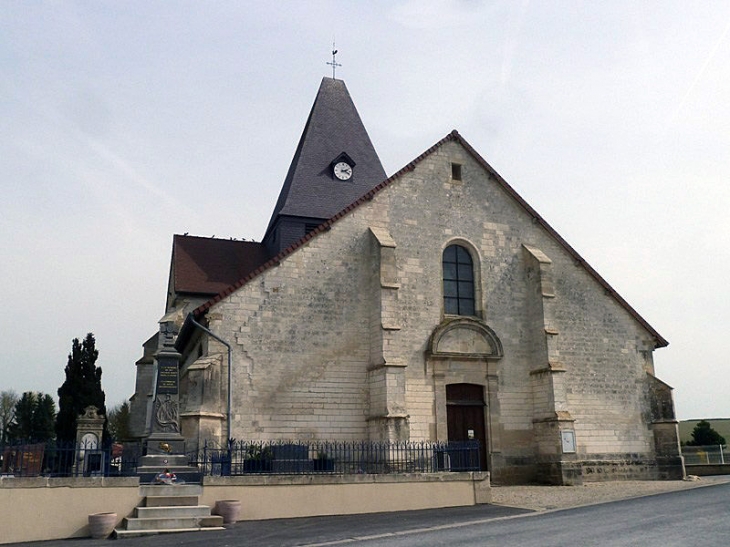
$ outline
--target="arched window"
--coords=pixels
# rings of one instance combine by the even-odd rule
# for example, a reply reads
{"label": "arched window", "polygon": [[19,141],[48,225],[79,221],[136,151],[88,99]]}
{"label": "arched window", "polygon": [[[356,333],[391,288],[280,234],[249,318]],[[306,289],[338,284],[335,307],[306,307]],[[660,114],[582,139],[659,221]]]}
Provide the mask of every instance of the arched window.
{"label": "arched window", "polygon": [[465,248],[459,245],[450,245],[443,252],[443,265],[444,309],[445,314],[471,316],[475,316],[475,299],[473,262],[470,254]]}

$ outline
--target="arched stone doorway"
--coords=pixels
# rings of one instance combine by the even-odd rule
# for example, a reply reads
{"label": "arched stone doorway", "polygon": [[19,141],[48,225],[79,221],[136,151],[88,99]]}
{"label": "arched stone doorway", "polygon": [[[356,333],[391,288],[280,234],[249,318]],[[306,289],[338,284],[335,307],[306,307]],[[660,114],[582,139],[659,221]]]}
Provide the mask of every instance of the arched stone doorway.
{"label": "arched stone doorway", "polygon": [[500,443],[498,422],[499,416],[497,361],[503,356],[502,344],[492,329],[482,321],[476,318],[459,317],[447,319],[433,331],[429,344],[426,363],[434,383],[436,430],[436,438],[440,441],[468,440],[470,429],[481,447],[480,456],[482,470],[490,469],[493,454],[499,451]]}
{"label": "arched stone doorway", "polygon": [[497,361],[502,358],[502,344],[496,334],[484,321],[470,316],[446,319],[433,331],[426,356],[426,366],[433,378],[436,416],[436,439],[440,441],[468,440],[469,430],[473,430],[473,435],[481,444],[480,456],[482,469],[489,470],[492,454],[500,447],[498,426],[492,427],[492,421],[499,419],[499,400],[497,396]]}

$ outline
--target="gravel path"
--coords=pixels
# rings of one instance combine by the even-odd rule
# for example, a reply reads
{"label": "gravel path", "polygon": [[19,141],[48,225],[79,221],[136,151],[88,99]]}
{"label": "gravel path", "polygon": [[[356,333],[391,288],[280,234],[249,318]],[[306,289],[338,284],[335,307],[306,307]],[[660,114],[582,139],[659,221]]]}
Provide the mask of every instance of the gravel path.
{"label": "gravel path", "polygon": [[530,509],[538,511],[566,508],[631,498],[667,492],[730,482],[730,476],[714,476],[710,477],[694,477],[681,481],[623,481],[586,483],[582,486],[492,486],[492,504]]}

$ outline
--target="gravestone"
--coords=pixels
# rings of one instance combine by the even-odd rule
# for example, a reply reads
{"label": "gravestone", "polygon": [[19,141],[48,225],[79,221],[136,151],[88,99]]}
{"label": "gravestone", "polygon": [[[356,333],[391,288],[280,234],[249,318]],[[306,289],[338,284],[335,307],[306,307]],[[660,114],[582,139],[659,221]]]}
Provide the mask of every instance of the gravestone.
{"label": "gravestone", "polygon": [[102,448],[102,439],[104,423],[106,418],[104,414],[99,414],[96,406],[87,406],[84,411],[77,419],[77,432],[76,436],[77,450],[75,456],[75,465],[76,473],[86,476],[103,476],[105,467],[104,454]]}

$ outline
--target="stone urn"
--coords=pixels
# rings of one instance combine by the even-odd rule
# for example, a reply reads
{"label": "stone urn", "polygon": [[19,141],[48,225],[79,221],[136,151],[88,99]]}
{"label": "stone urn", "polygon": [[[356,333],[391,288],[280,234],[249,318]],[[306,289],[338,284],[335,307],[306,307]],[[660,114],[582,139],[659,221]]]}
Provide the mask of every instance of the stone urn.
{"label": "stone urn", "polygon": [[117,514],[112,512],[103,512],[101,513],[90,514],[88,517],[89,529],[91,537],[95,539],[106,539],[113,531],[117,522]]}
{"label": "stone urn", "polygon": [[241,511],[241,500],[222,500],[216,502],[216,505],[214,509],[216,515],[223,516],[223,524],[232,524],[238,521]]}

